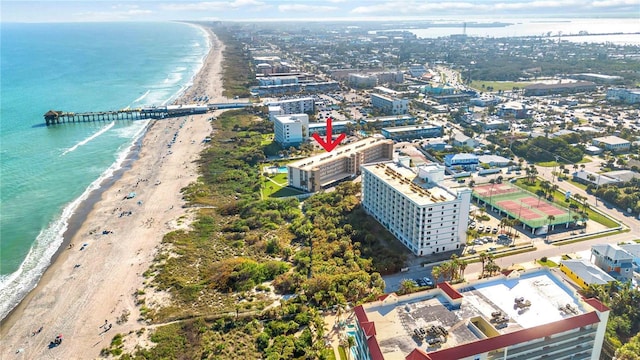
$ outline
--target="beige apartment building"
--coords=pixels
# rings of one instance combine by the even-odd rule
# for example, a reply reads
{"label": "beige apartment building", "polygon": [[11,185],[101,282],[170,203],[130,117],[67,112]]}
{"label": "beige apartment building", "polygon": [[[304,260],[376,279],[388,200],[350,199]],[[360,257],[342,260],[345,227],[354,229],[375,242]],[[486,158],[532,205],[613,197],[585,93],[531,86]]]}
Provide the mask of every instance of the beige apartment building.
{"label": "beige apartment building", "polygon": [[288,185],[309,192],[316,192],[344,179],[352,178],[360,174],[360,165],[391,160],[393,155],[393,140],[368,138],[350,144],[338,147],[332,151],[313,156],[288,164]]}

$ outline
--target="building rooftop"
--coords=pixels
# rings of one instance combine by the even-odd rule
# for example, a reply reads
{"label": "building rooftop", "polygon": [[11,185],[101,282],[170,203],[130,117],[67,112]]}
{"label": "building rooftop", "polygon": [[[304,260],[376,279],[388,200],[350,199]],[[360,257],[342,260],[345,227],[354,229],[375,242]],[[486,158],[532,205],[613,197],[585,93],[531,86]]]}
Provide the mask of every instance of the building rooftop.
{"label": "building rooftop", "polygon": [[367,122],[374,123],[377,121],[383,122],[388,121],[392,121],[413,120],[416,118],[410,115],[402,114],[404,115],[398,115],[388,116],[369,118],[363,118],[359,120],[362,122]]}
{"label": "building rooftop", "polygon": [[439,126],[428,124],[422,124],[418,125],[408,125],[406,126],[388,127],[382,129],[390,133],[393,133],[409,131],[415,131],[423,129],[436,129],[441,127]]}
{"label": "building rooftop", "polygon": [[391,162],[366,165],[364,167],[374,175],[388,184],[401,193],[405,195],[416,204],[423,205],[455,200],[457,197],[444,188],[432,183],[426,184],[424,180],[420,179],[414,172],[409,169]]}
{"label": "building rooftop", "polygon": [[599,244],[595,245],[592,245],[592,253],[599,255],[611,260],[615,261],[619,261],[623,260],[627,261],[631,261],[633,257],[629,253],[619,246],[614,244]]}
{"label": "building rooftop", "polygon": [[560,262],[580,278],[587,284],[605,284],[612,281],[615,281],[615,279],[599,268],[585,259],[580,259],[576,260],[564,260]]}
{"label": "building rooftop", "polygon": [[496,155],[480,155],[479,154],[478,159],[480,163],[507,163],[511,160],[502,156]]}
{"label": "building rooftop", "polygon": [[450,156],[451,160],[452,161],[471,160],[478,160],[478,156],[474,154],[468,153],[460,153],[458,154],[450,154],[453,156]]}
{"label": "building rooftop", "polygon": [[532,84],[524,87],[525,90],[542,89],[553,89],[568,88],[572,88],[584,86],[595,86],[595,83],[586,81],[578,81],[576,82],[570,82],[550,84],[540,83]]}
{"label": "building rooftop", "polygon": [[[305,171],[309,171],[325,162],[333,161],[340,157],[345,157],[372,146],[380,144],[382,142],[391,142],[391,140],[376,138],[368,138],[349,144],[336,147],[332,152],[324,152],[317,155],[305,158],[295,162],[290,163],[286,166],[291,167],[298,168]],[[309,124],[311,128],[313,124]],[[336,126],[336,123],[332,124]]]}
{"label": "building rooftop", "polygon": [[[580,297],[547,269],[536,269],[523,272],[513,272],[507,276],[503,275],[462,286],[451,286],[447,284],[439,284],[438,288],[401,296],[393,294],[380,297],[378,301],[356,307],[356,316],[361,325],[366,322],[368,335],[374,335],[385,360],[418,359],[457,359],[492,350],[599,322],[597,314],[593,312],[595,306]],[[437,345],[429,345],[427,340],[422,340],[414,334],[414,329],[440,327],[448,332],[445,342]],[[607,309],[596,304],[600,312]]]}
{"label": "building rooftop", "polygon": [[631,143],[627,140],[623,139],[616,136],[607,136],[603,137],[595,138],[592,140],[611,145],[624,144],[629,144]]}
{"label": "building rooftop", "polygon": [[621,248],[627,252],[632,256],[638,258],[640,258],[640,244],[623,244],[625,245],[620,245]]}

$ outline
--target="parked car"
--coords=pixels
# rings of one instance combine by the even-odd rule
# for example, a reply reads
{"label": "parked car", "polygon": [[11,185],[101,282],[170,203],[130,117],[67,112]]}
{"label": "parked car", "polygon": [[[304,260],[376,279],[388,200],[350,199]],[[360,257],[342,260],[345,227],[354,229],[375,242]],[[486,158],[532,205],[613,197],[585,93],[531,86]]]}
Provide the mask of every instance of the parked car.
{"label": "parked car", "polygon": [[423,277],[423,279],[422,279],[426,285],[427,286],[433,286],[433,281],[428,277]]}
{"label": "parked car", "polygon": [[418,278],[414,280],[416,281],[414,282],[416,282],[418,286],[423,287],[423,286],[427,286],[427,285],[424,281],[423,279]]}
{"label": "parked car", "polygon": [[491,247],[487,250],[490,252],[496,251],[498,249],[495,247]]}
{"label": "parked car", "polygon": [[498,230],[497,227],[493,227],[492,232],[493,234],[497,234]]}

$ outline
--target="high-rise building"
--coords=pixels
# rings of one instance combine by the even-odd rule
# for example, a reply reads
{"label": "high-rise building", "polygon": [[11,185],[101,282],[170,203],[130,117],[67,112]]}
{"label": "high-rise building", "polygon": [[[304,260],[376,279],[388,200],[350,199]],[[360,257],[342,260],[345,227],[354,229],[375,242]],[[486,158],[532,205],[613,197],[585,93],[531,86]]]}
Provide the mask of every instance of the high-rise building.
{"label": "high-rise building", "polygon": [[362,207],[418,257],[459,249],[466,241],[466,234],[470,207],[471,189],[467,188],[452,190],[441,185],[444,175],[444,167],[436,164],[429,164],[418,167],[418,174],[403,166],[390,162],[362,166]]}
{"label": "high-rise building", "polygon": [[352,349],[353,359],[360,360],[518,360],[543,359],[566,360],[574,359],[598,360],[601,352],[610,310],[597,299],[584,299],[547,268],[524,271],[514,271],[491,278],[473,281],[454,286],[446,282],[438,284],[435,289],[399,296],[393,293],[381,296],[375,301],[354,307],[356,317],[355,328],[347,334],[355,338],[355,345]]}
{"label": "high-rise building", "polygon": [[272,112],[271,108],[280,108],[275,111],[273,115],[303,114],[304,113],[309,114],[315,112],[315,99],[312,97],[304,97],[302,98],[298,98],[282,100],[266,103],[270,111],[270,117]]}
{"label": "high-rise building", "polygon": [[305,191],[312,192],[318,191],[339,181],[357,176],[360,172],[360,165],[365,164],[391,160],[393,155],[393,141],[384,139],[372,138],[367,138],[347,145],[340,146],[329,152],[313,156],[288,164],[288,185]]}
{"label": "high-rise building", "polygon": [[378,110],[384,114],[391,115],[406,114],[408,111],[408,99],[401,99],[380,94],[373,93],[371,96],[371,103],[373,108]]}
{"label": "high-rise building", "polygon": [[298,146],[307,138],[306,132],[308,131],[308,114],[294,114],[290,115],[274,116],[274,140],[283,147]]}

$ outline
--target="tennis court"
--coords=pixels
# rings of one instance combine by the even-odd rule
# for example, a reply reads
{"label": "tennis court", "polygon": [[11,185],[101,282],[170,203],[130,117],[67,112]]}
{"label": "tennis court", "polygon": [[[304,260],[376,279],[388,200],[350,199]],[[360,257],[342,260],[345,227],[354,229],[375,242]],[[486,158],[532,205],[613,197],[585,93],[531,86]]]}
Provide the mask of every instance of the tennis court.
{"label": "tennis court", "polygon": [[[524,224],[535,229],[543,226],[563,224],[574,221],[570,212],[554,204],[527,191],[508,183],[490,184],[476,186],[473,191],[473,196],[488,205],[514,218],[518,219]],[[555,218],[549,222],[550,214]]]}

